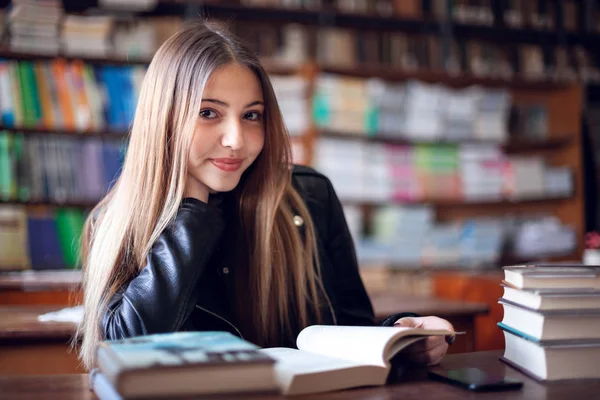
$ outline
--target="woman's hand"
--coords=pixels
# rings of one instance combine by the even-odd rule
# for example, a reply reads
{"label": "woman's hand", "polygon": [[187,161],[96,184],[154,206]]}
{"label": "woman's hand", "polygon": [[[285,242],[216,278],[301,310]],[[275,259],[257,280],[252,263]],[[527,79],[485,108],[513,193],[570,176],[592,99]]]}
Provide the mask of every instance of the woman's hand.
{"label": "woman's hand", "polygon": [[[443,336],[430,336],[425,339],[417,342],[407,348],[403,353],[407,355],[408,359],[414,363],[419,365],[430,366],[439,364],[446,353],[448,348],[448,340],[452,343],[454,337],[447,338]],[[445,329],[454,332],[453,326],[447,321],[441,318],[433,316],[425,317],[407,317],[401,318],[395,322],[394,326],[431,329]]]}

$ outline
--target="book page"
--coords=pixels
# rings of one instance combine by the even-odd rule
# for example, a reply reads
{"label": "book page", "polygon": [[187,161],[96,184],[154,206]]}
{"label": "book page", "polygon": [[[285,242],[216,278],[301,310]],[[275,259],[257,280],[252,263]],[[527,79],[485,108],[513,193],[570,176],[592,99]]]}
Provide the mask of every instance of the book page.
{"label": "book page", "polygon": [[258,350],[277,360],[277,369],[290,374],[303,373],[316,373],[323,372],[335,369],[341,369],[355,367],[361,365],[353,361],[330,357],[290,348],[268,348]]}
{"label": "book page", "polygon": [[403,345],[395,345],[393,351],[389,351],[392,342],[404,336],[411,335],[427,336],[433,334],[442,334],[447,331],[429,330],[401,327],[328,326],[317,325],[305,328],[299,335],[297,339],[297,346],[301,350],[331,357],[339,358],[363,364],[387,367],[388,358],[394,355]]}
{"label": "book page", "polygon": [[308,394],[361,386],[381,385],[385,383],[388,373],[386,368],[370,365],[362,365],[352,361],[335,358],[289,348],[267,348],[260,351],[276,360],[275,372],[278,383],[284,394]]}

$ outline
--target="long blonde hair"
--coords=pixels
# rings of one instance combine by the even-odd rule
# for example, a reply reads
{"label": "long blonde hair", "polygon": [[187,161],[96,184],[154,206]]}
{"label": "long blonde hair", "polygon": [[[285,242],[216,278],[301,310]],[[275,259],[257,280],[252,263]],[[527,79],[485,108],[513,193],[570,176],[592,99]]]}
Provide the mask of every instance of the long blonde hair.
{"label": "long blonde hair", "polygon": [[[245,260],[248,293],[244,293],[248,307],[249,325],[254,331],[250,336],[264,343],[287,339],[280,336],[291,333],[293,325],[302,327],[321,319],[320,300],[324,292],[317,262],[315,230],[306,206],[291,183],[291,147],[273,89],[266,73],[255,56],[244,46],[220,27],[210,24],[196,24],[180,31],[165,42],[155,54],[144,78],[132,127],[128,149],[120,177],[105,198],[94,208],[86,222],[82,246],[84,306],[84,318],[78,333],[82,340],[79,356],[87,368],[93,367],[96,346],[102,339],[101,329],[102,317],[112,296],[138,274],[145,264],[146,255],[161,233],[175,217],[181,202],[187,173],[187,158],[201,104],[203,88],[213,71],[233,61],[245,66],[255,73],[262,86],[265,108],[265,142],[262,152],[245,174],[234,192],[241,231],[239,247],[245,252],[238,259]],[[296,212],[304,219],[304,239],[292,220]],[[290,315],[297,316],[292,322]]]}

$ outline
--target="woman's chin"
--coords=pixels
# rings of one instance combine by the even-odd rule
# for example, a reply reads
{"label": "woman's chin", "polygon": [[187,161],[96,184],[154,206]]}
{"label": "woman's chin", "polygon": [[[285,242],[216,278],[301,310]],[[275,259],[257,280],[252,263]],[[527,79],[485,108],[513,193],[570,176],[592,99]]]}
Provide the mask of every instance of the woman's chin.
{"label": "woman's chin", "polygon": [[209,186],[209,193],[212,194],[220,193],[229,192],[235,189],[239,181],[239,180],[234,181],[236,182],[225,182],[221,181]]}

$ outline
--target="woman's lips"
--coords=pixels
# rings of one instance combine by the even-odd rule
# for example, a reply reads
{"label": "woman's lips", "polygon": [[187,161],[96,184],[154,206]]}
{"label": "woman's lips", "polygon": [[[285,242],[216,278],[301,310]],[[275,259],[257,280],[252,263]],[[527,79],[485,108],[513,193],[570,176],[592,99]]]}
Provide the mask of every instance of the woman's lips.
{"label": "woman's lips", "polygon": [[215,159],[210,159],[211,163],[221,170],[228,172],[232,172],[236,171],[240,169],[244,160],[245,159],[225,158],[213,158]]}

